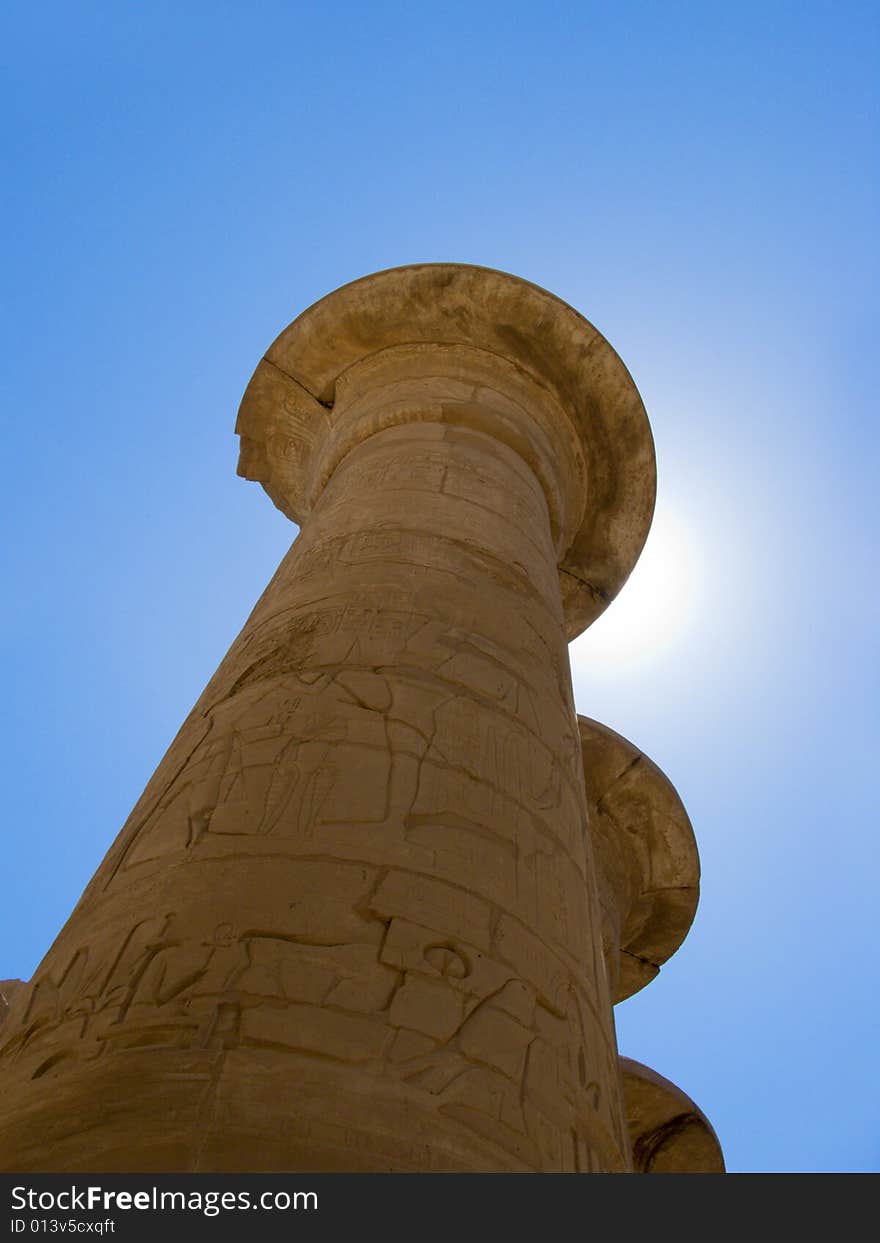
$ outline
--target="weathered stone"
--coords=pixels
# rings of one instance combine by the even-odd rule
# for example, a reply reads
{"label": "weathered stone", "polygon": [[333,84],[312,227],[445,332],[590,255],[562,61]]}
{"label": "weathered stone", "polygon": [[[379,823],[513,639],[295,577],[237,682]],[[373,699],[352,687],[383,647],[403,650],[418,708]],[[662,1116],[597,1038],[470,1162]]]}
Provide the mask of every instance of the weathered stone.
{"label": "weathered stone", "polygon": [[[579,633],[601,613],[626,580],[644,543],[653,510],[655,482],[653,446],[641,399],[622,362],[598,331],[573,309],[544,290],[501,272],[459,264],[425,264],[385,271],[354,282],[315,304],[280,334],[260,364],[242,402],[238,427],[242,440],[241,474],[260,481],[277,506],[296,522],[304,521],[335,462],[367,433],[413,418],[481,428],[513,447],[540,480],[548,500],[569,638]],[[339,418],[339,393],[355,383],[363,393],[369,375],[356,365],[372,358],[381,370],[391,360],[396,374],[396,399],[358,413],[357,420]],[[442,385],[424,386],[426,372],[443,369]]]}
{"label": "weathered stone", "polygon": [[0,980],[0,1027],[4,1023],[12,1001],[16,993],[23,988],[25,982],[19,979]]}
{"label": "weathered stone", "polygon": [[725,1173],[725,1167],[721,1147],[713,1129],[704,1114],[683,1091],[649,1068],[631,1059],[621,1057],[620,1062],[629,1131],[632,1146],[633,1168],[635,1173]]}
{"label": "weathered stone", "polygon": [[602,911],[603,947],[614,1002],[621,1001],[648,984],[683,941],[693,921],[699,898],[699,858],[691,823],[676,790],[663,772],[631,743],[597,721],[579,715],[578,720],[591,833],[596,862],[599,898]]}
{"label": "weathered stone", "polygon": [[302,530],[30,983],[15,994],[0,1044],[0,1166],[12,1170],[349,1170],[588,1171],[628,1169],[631,1149],[626,1131],[566,640],[595,619],[627,578],[646,535],[654,499],[653,443],[640,398],[621,361],[594,328],[551,294],[502,273],[444,263],[384,272],[334,292],[285,329],[256,370],[239,411],[240,473],[260,483]]}

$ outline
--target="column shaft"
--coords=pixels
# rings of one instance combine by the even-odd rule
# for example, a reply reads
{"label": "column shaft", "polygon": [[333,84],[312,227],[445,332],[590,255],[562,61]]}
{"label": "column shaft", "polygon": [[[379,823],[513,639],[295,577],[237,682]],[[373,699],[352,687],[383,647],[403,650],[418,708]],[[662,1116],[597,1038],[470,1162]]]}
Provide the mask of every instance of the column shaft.
{"label": "column shaft", "polygon": [[418,421],[372,434],[338,464],[297,540],[171,748],[6,1028],[2,1056],[15,1068],[3,1169],[622,1170],[627,1162],[612,1014],[605,973],[558,578],[545,497],[533,472],[512,449],[480,431]]}

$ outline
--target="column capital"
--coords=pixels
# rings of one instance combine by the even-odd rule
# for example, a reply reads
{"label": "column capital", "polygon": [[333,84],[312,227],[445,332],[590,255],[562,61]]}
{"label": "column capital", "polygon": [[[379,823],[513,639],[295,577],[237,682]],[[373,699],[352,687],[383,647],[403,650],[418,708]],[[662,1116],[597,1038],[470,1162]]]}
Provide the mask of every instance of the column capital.
{"label": "column capital", "polygon": [[721,1145],[711,1123],[691,1098],[676,1085],[648,1067],[630,1058],[619,1058],[635,1173],[725,1173],[725,1165]]}
{"label": "column capital", "polygon": [[257,367],[242,400],[236,430],[242,440],[238,474],[261,483],[278,508],[301,525],[336,464],[363,437],[403,421],[449,422],[485,429],[517,450],[534,470],[547,498],[569,640],[590,625],[619,591],[635,564],[650,527],[655,491],[654,445],[641,397],[622,362],[602,335],[571,307],[547,291],[509,274],[469,265],[440,263],[409,266],[372,274],[334,291],[304,312],[279,335]]}
{"label": "column capital", "polygon": [[663,772],[633,744],[603,724],[579,714],[578,721],[591,836],[604,923],[612,955],[619,954],[619,963],[609,972],[615,1004],[634,994],[655,978],[661,965],[681,946],[692,924],[699,900],[700,860],[691,823],[677,791]]}

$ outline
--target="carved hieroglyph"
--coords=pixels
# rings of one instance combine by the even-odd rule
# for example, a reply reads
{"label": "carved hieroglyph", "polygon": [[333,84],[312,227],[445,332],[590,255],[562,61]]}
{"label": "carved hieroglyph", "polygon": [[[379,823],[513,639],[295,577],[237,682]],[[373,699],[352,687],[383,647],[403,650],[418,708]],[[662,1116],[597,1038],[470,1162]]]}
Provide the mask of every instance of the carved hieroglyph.
{"label": "carved hieroglyph", "polygon": [[15,994],[0,1036],[0,1168],[22,1170],[605,1171],[631,1168],[627,1135],[566,643],[603,609],[628,575],[646,535],[653,503],[653,450],[645,413],[628,373],[603,338],[566,304],[512,276],[458,265],[427,265],[378,274],[331,294],[288,327],[262,361],[241,404],[242,475],[256,479],[302,530],[31,982]]}

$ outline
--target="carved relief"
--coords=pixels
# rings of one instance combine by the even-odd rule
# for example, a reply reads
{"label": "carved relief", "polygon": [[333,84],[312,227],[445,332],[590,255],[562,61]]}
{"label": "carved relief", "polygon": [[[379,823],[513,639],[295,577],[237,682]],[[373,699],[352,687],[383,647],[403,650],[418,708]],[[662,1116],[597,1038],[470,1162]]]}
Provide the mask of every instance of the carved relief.
{"label": "carved relief", "polygon": [[[162,777],[131,816],[99,897],[89,897],[35,981],[19,1022],[4,1025],[1,1055],[27,1084],[95,1061],[105,1067],[148,1055],[160,1083],[172,1082],[184,1055],[216,1068],[232,1049],[291,1081],[313,1064],[356,1099],[403,1102],[411,1115],[472,1146],[487,1168],[574,1170],[619,1168],[620,1122],[608,997],[589,951],[596,921],[585,851],[585,814],[561,628],[546,637],[554,612],[534,604],[555,573],[544,494],[523,463],[468,457],[461,445],[396,450],[380,433],[362,462],[354,449],[315,508],[305,533],[163,765]],[[391,522],[401,505],[422,508],[426,532]],[[340,1141],[358,1148],[357,1126]]]}

